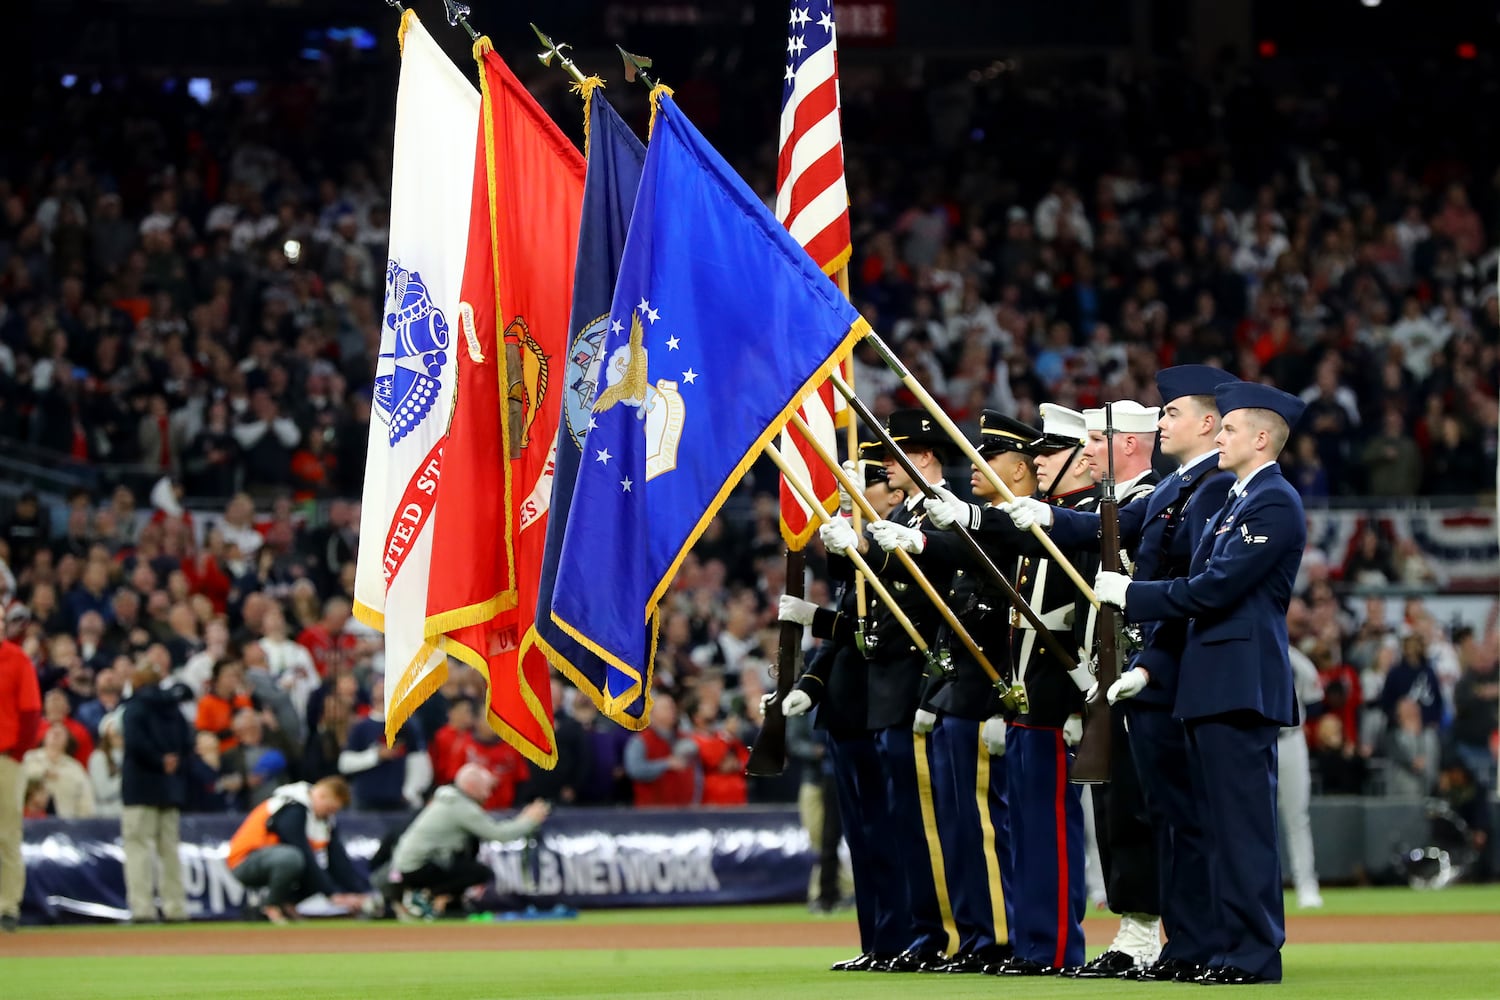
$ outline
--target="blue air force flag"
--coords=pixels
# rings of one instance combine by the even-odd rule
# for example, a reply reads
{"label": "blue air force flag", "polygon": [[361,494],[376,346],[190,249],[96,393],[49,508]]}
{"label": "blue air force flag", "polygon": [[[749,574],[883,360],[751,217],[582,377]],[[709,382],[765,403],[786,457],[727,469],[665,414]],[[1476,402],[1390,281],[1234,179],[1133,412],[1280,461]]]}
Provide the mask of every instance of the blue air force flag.
{"label": "blue air force flag", "polygon": [[555,624],[608,664],[604,696],[617,709],[649,694],[657,605],[685,556],[734,486],[799,405],[870,328],[755,195],[702,137],[668,96],[661,96],[601,351],[602,369],[562,546],[551,610]]}
{"label": "blue air force flag", "polygon": [[[558,433],[550,510],[557,513],[549,520],[541,572],[535,625],[522,641],[522,658],[531,644],[542,648],[550,662],[605,711],[610,699],[605,693],[608,664],[556,625],[550,615],[565,529],[597,393],[602,349],[609,329],[611,302],[647,150],[597,87],[585,84],[588,122],[587,172],[578,240],[570,326],[572,337],[563,380],[563,419]],[[643,693],[605,713],[625,727],[638,730],[648,724]]]}

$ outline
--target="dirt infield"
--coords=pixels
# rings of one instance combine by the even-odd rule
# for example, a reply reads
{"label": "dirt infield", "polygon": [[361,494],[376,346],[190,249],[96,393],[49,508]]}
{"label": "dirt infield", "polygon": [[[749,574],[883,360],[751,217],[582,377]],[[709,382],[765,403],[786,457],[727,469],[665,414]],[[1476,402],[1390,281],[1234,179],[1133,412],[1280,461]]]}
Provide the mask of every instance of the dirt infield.
{"label": "dirt infield", "polygon": [[[324,925],[311,921],[290,928],[229,924],[188,928],[74,928],[33,930],[0,939],[0,956],[53,957],[152,955],[230,955],[523,950],[774,947],[856,947],[856,926],[846,922],[649,924],[601,926],[569,922],[472,924],[460,923],[418,924]],[[1500,914],[1465,915],[1289,917],[1288,940],[1291,944],[1417,942],[1493,942],[1500,939]],[[1109,940],[1116,928],[1109,920],[1089,921],[1090,940]]]}

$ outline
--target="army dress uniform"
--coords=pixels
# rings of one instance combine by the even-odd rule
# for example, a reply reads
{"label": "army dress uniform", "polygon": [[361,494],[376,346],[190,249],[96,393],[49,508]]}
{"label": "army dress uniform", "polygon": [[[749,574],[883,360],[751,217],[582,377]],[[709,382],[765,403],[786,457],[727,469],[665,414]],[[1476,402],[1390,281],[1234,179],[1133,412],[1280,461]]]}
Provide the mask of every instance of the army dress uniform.
{"label": "army dress uniform", "polygon": [[867,664],[855,641],[856,600],[853,586],[846,587],[836,611],[820,608],[814,614],[811,633],[824,640],[795,687],[808,695],[815,709],[814,726],[824,737],[833,773],[845,840],[848,846],[855,889],[855,906],[860,935],[861,957],[834,967],[843,971],[876,971],[897,957],[910,942],[907,914],[907,891],[904,875],[881,845],[889,823],[884,775],[868,723]]}
{"label": "army dress uniform", "polygon": [[[942,971],[955,941],[950,941],[951,913],[945,880],[939,876],[942,864],[932,803],[930,750],[926,736],[913,732],[912,725],[926,682],[929,663],[888,608],[871,589],[867,594],[867,726],[872,731],[885,782],[887,815],[877,847],[884,851],[906,880],[909,929],[907,950],[892,964],[892,971]],[[867,562],[930,648],[934,642],[941,616],[895,555],[884,552],[868,533]],[[922,410],[897,410],[890,415],[887,430],[899,446],[943,447],[948,440]],[[891,523],[918,528],[926,521],[919,492],[890,515]],[[955,563],[958,541],[939,532],[930,540],[931,558],[937,567]],[[854,565],[840,554],[829,552],[829,574],[853,583]],[[945,572],[936,571],[926,574],[935,589],[944,593],[951,582]],[[884,457],[879,445],[866,447],[864,457],[878,461]]]}
{"label": "army dress uniform", "polygon": [[[1005,763],[1000,754],[992,757],[981,736],[984,722],[1005,712],[999,689],[970,651],[945,623],[937,639],[944,671],[929,683],[922,707],[938,716],[932,734],[933,797],[958,942],[958,952],[948,971],[977,972],[1007,960],[1012,953],[1009,931],[1013,917],[1013,858],[1010,844]],[[965,548],[961,548],[946,601],[949,607],[1008,686],[1009,680],[1009,598]],[[1008,451],[1024,454],[1043,436],[1038,430],[993,410],[982,411],[976,449],[986,458]],[[1017,551],[993,537],[978,540],[996,567],[1014,566]],[[926,547],[917,562],[925,571],[933,562]],[[948,534],[930,527],[923,530],[929,538]],[[931,551],[948,551],[933,545]]]}

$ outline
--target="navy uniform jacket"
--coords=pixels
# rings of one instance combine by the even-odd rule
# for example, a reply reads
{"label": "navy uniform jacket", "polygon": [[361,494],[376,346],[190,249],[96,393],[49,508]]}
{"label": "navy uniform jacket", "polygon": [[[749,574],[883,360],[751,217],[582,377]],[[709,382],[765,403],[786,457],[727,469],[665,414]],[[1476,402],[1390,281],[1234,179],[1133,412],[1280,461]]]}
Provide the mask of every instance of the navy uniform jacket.
{"label": "navy uniform jacket", "polygon": [[811,630],[814,636],[825,640],[814,654],[795,687],[808,695],[817,710],[813,725],[838,739],[848,739],[868,733],[867,663],[854,642],[855,589],[851,586],[845,589],[837,611],[820,608],[815,612]]}
{"label": "navy uniform jacket", "polygon": [[[1073,582],[1046,554],[1040,543],[1027,531],[1016,528],[1006,513],[994,507],[982,511],[978,534],[988,543],[994,537],[1024,554],[1019,561],[1016,588],[1066,649],[1077,646],[1072,637],[1075,617],[1074,604],[1079,592]],[[1012,653],[1015,673],[1025,687],[1028,710],[1015,716],[1017,724],[1047,728],[1061,728],[1071,714],[1082,712],[1083,696],[1067,673],[1067,664],[1056,657],[1017,612],[1011,617]],[[1059,509],[1092,504],[1100,494],[1097,485],[1050,499],[1052,504]],[[1090,554],[1087,549],[1064,552],[1081,572]]]}
{"label": "navy uniform jacket", "polygon": [[[1235,476],[1217,468],[1217,453],[1211,453],[1188,468],[1165,478],[1147,497],[1125,503],[1119,507],[1119,540],[1134,561],[1134,579],[1142,581],[1158,580],[1187,575],[1193,553],[1209,519],[1219,511]],[[1136,696],[1137,701],[1171,707],[1175,698],[1178,670],[1186,640],[1187,624],[1183,618],[1165,622],[1147,622],[1143,631],[1143,645],[1129,664],[1147,669],[1150,679],[1147,687]],[[1054,524],[1048,532],[1060,546],[1082,545],[1099,538],[1099,514],[1061,509],[1054,511]]]}
{"label": "navy uniform jacket", "polygon": [[[961,564],[952,570],[952,585],[947,596],[947,604],[1006,684],[1010,681],[1009,598],[972,557],[966,547],[960,550]],[[946,651],[950,668],[929,683],[922,707],[969,720],[985,720],[1001,712],[1000,691],[966,646],[944,622],[939,633],[939,646]],[[976,540],[999,569],[1015,563],[1016,550],[997,535],[975,534]],[[933,537],[947,533],[924,527],[930,545],[917,560],[925,572],[934,560],[929,555]]]}
{"label": "navy uniform jacket", "polygon": [[[870,587],[867,591],[867,639],[868,683],[868,729],[878,730],[896,726],[909,726],[920,703],[927,662],[888,608]],[[865,559],[930,648],[934,643],[941,618],[936,608],[914,581],[895,554],[886,552],[871,539]],[[948,590],[951,571],[940,568],[954,565],[959,541],[941,532],[927,537],[933,570],[924,572],[939,595]],[[894,523],[920,528],[926,514],[903,503],[888,519]],[[851,562],[840,554],[829,553],[830,575],[850,581],[856,571]]]}
{"label": "navy uniform jacket", "polygon": [[1132,582],[1127,591],[1126,616],[1131,622],[1189,620],[1173,715],[1188,720],[1240,711],[1254,712],[1272,724],[1287,726],[1300,721],[1287,648],[1286,614],[1306,540],[1306,523],[1301,499],[1274,462],[1253,475],[1243,494],[1233,500],[1227,510],[1212,514],[1190,563],[1189,575],[1168,580]]}

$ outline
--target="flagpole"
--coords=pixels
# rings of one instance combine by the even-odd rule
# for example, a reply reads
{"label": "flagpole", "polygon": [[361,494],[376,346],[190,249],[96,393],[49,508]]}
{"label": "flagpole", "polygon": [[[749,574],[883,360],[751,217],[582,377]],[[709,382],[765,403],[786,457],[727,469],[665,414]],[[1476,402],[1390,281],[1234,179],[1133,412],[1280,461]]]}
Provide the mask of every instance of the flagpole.
{"label": "flagpole", "polygon": [[[911,373],[878,334],[871,332],[866,338],[885,363],[937,422],[963,454],[987,480],[1005,502],[1014,502],[1017,498],[942,409],[931,395]],[[1093,589],[1039,524],[1033,524],[1029,531],[1040,543],[1054,562],[1060,566],[1091,604],[1098,608],[1099,600]]]}
{"label": "flagpole", "polygon": [[[858,622],[855,636],[863,649],[865,621],[868,611],[865,584],[862,577],[857,577],[855,582]],[[858,421],[851,416],[846,427],[847,450],[849,459],[857,464],[860,460],[859,453]],[[848,267],[846,263],[836,274],[837,285],[847,301],[851,301]],[[852,393],[854,384],[854,363],[852,353],[847,360],[847,384]],[[852,526],[857,534],[862,531],[860,504],[856,504],[852,517]]]}
{"label": "flagpole", "polygon": [[546,50],[536,56],[543,66],[550,67],[554,58],[558,60],[560,66],[580,85],[588,78],[564,52],[572,46],[566,43],[556,43],[533,22],[528,23]]}
{"label": "flagpole", "polygon": [[[894,553],[918,586],[934,605],[950,628],[996,685],[1001,688],[1006,683],[967,630],[957,618],[910,555],[905,550],[897,549]],[[850,480],[833,455],[829,454],[799,415],[794,413],[790,421],[812,445],[817,456],[829,469],[855,502],[855,512],[862,512],[873,521],[880,520],[880,516],[869,503],[857,485]]]}
{"label": "flagpole", "polygon": [[[862,574],[867,577],[878,598],[884,602],[917,648],[930,662],[932,658],[928,645],[909,618],[896,603],[859,551],[857,545],[849,548],[844,553]],[[802,482],[789,467],[773,442],[764,451],[781,472],[785,480],[823,523],[830,523],[834,518],[817,501],[810,486]]]}
{"label": "flagpole", "polygon": [[[966,544],[971,556],[1006,594],[1013,606],[1037,631],[1043,643],[1071,670],[1077,666],[1076,658],[1062,644],[994,563],[968,529],[963,524],[955,524],[955,529]],[[929,497],[935,497],[936,493],[920,474],[909,457],[892,439],[863,401],[858,398],[836,373],[832,378],[835,387],[843,394],[857,414],[872,428],[888,453],[901,464],[909,477]],[[987,468],[988,462],[980,462]]]}
{"label": "flagpole", "polygon": [[472,41],[478,41],[480,35],[469,23],[467,19],[472,10],[468,5],[454,0],[443,0],[448,22],[453,27],[462,27],[469,36]]}

